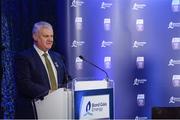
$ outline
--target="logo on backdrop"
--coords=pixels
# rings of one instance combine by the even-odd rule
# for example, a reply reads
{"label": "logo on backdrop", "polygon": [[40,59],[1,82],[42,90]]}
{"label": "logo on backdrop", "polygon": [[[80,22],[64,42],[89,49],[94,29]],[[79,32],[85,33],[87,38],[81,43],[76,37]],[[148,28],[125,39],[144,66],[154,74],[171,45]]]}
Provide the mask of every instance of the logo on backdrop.
{"label": "logo on backdrop", "polygon": [[101,44],[101,47],[109,47],[114,43],[110,41],[105,41],[103,40]]}
{"label": "logo on backdrop", "polygon": [[172,83],[174,87],[180,87],[180,75],[173,75],[172,79]]}
{"label": "logo on backdrop", "polygon": [[169,62],[168,66],[171,66],[180,65],[180,60],[176,60],[170,59]]}
{"label": "logo on backdrop", "polygon": [[138,69],[143,69],[144,67],[144,57],[142,55],[141,57],[137,57],[136,60],[136,65]]}
{"label": "logo on backdrop", "polygon": [[134,3],[132,9],[133,10],[137,10],[144,9],[146,6],[146,4],[142,4]]}
{"label": "logo on backdrop", "polygon": [[133,85],[136,86],[138,86],[139,84],[143,84],[148,81],[146,80],[148,79],[139,79],[135,78],[134,81]]}
{"label": "logo on backdrop", "polygon": [[137,19],[136,22],[136,30],[140,32],[143,31],[144,31],[144,20],[142,19]]}
{"label": "logo on backdrop", "polygon": [[72,47],[79,47],[81,46],[86,42],[82,41],[78,41],[74,40],[72,43]]}
{"label": "logo on backdrop", "polygon": [[144,117],[146,116],[142,117],[137,116],[136,115],[135,120],[148,120],[148,117]]}
{"label": "logo on backdrop", "polygon": [[175,37],[173,38],[172,39],[172,48],[175,50],[179,50],[180,48],[180,37]]}
{"label": "logo on backdrop", "polygon": [[171,21],[169,24],[168,29],[174,29],[176,27],[180,27],[180,23],[176,23]]}
{"label": "logo on backdrop", "polygon": [[83,67],[83,60],[78,57],[76,57],[75,64],[76,62],[75,66],[76,64],[76,69],[79,70],[81,70]]}
{"label": "logo on backdrop", "polygon": [[172,104],[173,104],[177,102],[180,102],[180,97],[176,97],[172,96],[171,98],[170,96],[169,103]]}
{"label": "logo on backdrop", "polygon": [[145,94],[138,94],[137,97],[137,102],[138,106],[144,106],[145,104]]}
{"label": "logo on backdrop", "polygon": [[85,3],[81,0],[73,0],[71,4],[71,7],[79,7],[83,5],[81,4]]}
{"label": "logo on backdrop", "polygon": [[145,44],[147,44],[147,42],[142,42],[134,41],[133,45],[133,49],[134,48],[144,47]]}
{"label": "logo on backdrop", "polygon": [[82,30],[82,26],[83,20],[82,22],[82,17],[76,17],[75,20],[75,26],[77,30]]}
{"label": "logo on backdrop", "polygon": [[107,56],[105,57],[104,58],[104,66],[106,69],[110,69],[111,67],[111,57]]}
{"label": "logo on backdrop", "polygon": [[179,12],[180,10],[180,0],[172,0],[172,6],[171,7],[173,12]]}
{"label": "logo on backdrop", "polygon": [[109,95],[96,95],[94,96],[84,96],[82,99],[80,109],[80,119],[86,119],[86,118],[90,119],[105,118],[109,118],[110,114],[109,116]]}
{"label": "logo on backdrop", "polygon": [[111,28],[111,19],[109,18],[105,18],[104,21],[104,29],[105,31],[109,31]]}
{"label": "logo on backdrop", "polygon": [[101,6],[101,10],[102,9],[110,8],[112,5],[112,3],[102,2]]}

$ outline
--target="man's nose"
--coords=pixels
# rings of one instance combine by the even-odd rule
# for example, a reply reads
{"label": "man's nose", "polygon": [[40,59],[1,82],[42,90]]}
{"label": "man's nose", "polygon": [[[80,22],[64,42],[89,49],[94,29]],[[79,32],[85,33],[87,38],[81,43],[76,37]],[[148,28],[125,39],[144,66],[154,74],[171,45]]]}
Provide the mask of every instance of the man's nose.
{"label": "man's nose", "polygon": [[51,37],[48,38],[49,41],[53,41],[53,38]]}

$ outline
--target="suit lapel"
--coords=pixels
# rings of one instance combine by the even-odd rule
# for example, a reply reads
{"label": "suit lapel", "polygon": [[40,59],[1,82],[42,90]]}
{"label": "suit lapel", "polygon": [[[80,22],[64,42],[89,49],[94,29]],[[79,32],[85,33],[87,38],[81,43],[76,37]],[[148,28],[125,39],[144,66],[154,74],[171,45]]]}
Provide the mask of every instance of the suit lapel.
{"label": "suit lapel", "polygon": [[49,87],[50,87],[48,75],[45,67],[40,57],[35,49],[33,47],[33,55],[36,62],[36,65],[39,72],[41,72],[41,75],[44,77],[42,79],[46,81],[49,85]]}

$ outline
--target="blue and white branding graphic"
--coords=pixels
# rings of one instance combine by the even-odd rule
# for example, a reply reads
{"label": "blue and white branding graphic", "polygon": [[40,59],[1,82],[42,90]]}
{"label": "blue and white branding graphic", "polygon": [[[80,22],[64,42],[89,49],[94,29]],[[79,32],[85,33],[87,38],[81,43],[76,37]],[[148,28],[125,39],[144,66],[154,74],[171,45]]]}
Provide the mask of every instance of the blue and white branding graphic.
{"label": "blue and white branding graphic", "polygon": [[94,96],[84,96],[81,102],[80,115],[80,119],[88,119],[86,118],[90,119],[105,118],[109,118],[110,116],[109,111],[110,113],[109,108],[109,95],[96,95]]}
{"label": "blue and white branding graphic", "polygon": [[138,86],[139,84],[143,84],[148,81],[146,80],[148,79],[139,79],[135,78],[134,81],[133,85]]}
{"label": "blue and white branding graphic", "polygon": [[79,47],[81,46],[86,42],[82,41],[78,41],[74,40],[72,44],[72,47]]}
{"label": "blue and white branding graphic", "polygon": [[101,47],[109,47],[114,43],[110,41],[105,41],[103,40],[101,44]]}
{"label": "blue and white branding graphic", "polygon": [[111,19],[109,18],[105,18],[104,21],[104,29],[105,31],[109,31],[111,28]]}
{"label": "blue and white branding graphic", "polygon": [[102,2],[101,7],[101,9],[106,9],[111,7],[112,5],[112,3]]}
{"label": "blue and white branding graphic", "polygon": [[174,29],[176,27],[180,27],[180,23],[170,22],[168,28],[169,29]]}
{"label": "blue and white branding graphic", "polygon": [[142,55],[141,57],[137,57],[136,60],[136,62],[137,68],[142,69],[144,68],[144,57]]}
{"label": "blue and white branding graphic", "polygon": [[168,66],[171,66],[180,65],[180,60],[176,60],[170,59]]}
{"label": "blue and white branding graphic", "polygon": [[180,87],[180,75],[173,75],[172,80],[173,86],[176,87]]}
{"label": "blue and white branding graphic", "polygon": [[137,97],[137,102],[138,106],[144,106],[145,104],[145,94],[138,94]]}
{"label": "blue and white branding graphic", "polygon": [[171,98],[170,96],[169,103],[173,104],[177,102],[180,102],[180,97],[176,97],[172,96]]}
{"label": "blue and white branding graphic", "polygon": [[179,50],[180,48],[180,37],[175,37],[173,38],[172,39],[172,48],[175,50]]}
{"label": "blue and white branding graphic", "polygon": [[105,57],[104,58],[104,66],[106,69],[110,69],[111,67],[111,57],[107,56]]}
{"label": "blue and white branding graphic", "polygon": [[76,57],[76,62],[75,60],[76,65],[76,69],[79,70],[81,70],[83,67],[83,60],[78,57]]}
{"label": "blue and white branding graphic", "polygon": [[146,4],[139,4],[141,3],[137,4],[139,3],[134,3],[132,9],[135,10],[140,10],[145,8],[146,6]]}
{"label": "blue and white branding graphic", "polygon": [[81,0],[73,0],[71,6],[72,7],[81,7],[83,3],[84,4],[85,3]]}
{"label": "blue and white branding graphic", "polygon": [[91,113],[92,105],[90,101],[89,101],[86,106],[86,113],[82,116],[88,116],[86,115],[92,116],[94,114]]}
{"label": "blue and white branding graphic", "polygon": [[82,22],[82,17],[76,17],[75,20],[76,29],[78,30],[82,30],[82,26],[83,20]]}
{"label": "blue and white branding graphic", "polygon": [[136,30],[140,32],[143,31],[144,31],[144,20],[142,19],[137,19],[136,22]]}
{"label": "blue and white branding graphic", "polygon": [[137,116],[136,115],[135,120],[148,120],[148,117],[144,117],[146,116],[142,117]]}
{"label": "blue and white branding graphic", "polygon": [[172,6],[171,7],[173,12],[179,12],[180,10],[180,0],[172,0]]}
{"label": "blue and white branding graphic", "polygon": [[134,41],[133,45],[133,49],[134,48],[144,47],[145,44],[147,44],[147,42],[142,42]]}

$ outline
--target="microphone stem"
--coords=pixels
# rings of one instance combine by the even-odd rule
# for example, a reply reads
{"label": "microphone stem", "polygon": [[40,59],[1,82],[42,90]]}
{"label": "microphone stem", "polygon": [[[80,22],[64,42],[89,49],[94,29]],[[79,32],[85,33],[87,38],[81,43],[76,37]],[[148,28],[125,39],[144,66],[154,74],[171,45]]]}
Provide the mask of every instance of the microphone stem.
{"label": "microphone stem", "polygon": [[91,64],[92,65],[103,71],[106,75],[106,81],[110,80],[109,79],[109,77],[106,71],[96,65],[89,61],[83,58],[84,61]]}

